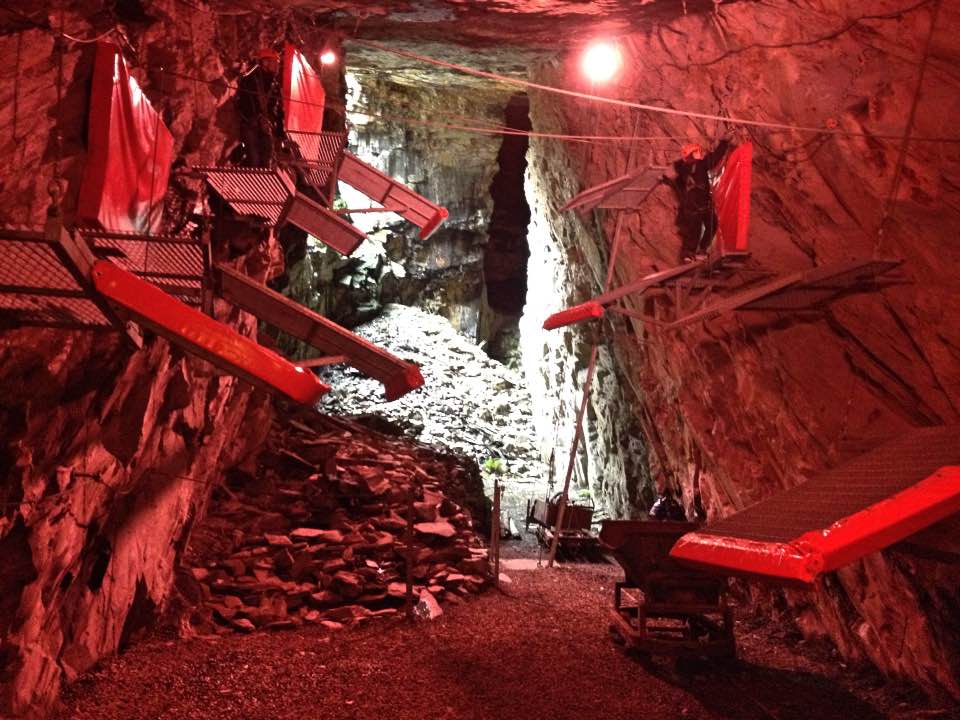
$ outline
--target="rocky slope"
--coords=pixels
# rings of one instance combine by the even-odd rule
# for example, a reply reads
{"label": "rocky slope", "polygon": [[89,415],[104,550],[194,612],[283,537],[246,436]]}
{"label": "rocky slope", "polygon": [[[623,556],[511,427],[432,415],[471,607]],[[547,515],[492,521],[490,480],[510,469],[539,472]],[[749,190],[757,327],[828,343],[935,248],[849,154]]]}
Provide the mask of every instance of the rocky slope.
{"label": "rocky slope", "polygon": [[350,369],[329,368],[320,375],[334,388],[323,398],[322,407],[326,412],[358,416],[377,415],[365,421],[377,424],[381,418],[421,441],[441,447],[473,459],[480,466],[496,467],[501,479],[517,493],[538,493],[547,487],[547,468],[541,457],[549,456],[550,446],[542,447],[536,442],[529,393],[520,374],[486,356],[483,349],[463,337],[443,318],[418,309],[399,305],[388,305],[379,318],[356,329],[359,334],[420,367],[425,380],[423,387],[391,403],[383,403],[381,384]]}
{"label": "rocky slope", "polygon": [[475,533],[485,531],[477,522],[490,520],[477,465],[456,456],[443,454],[410,440],[387,436],[348,421],[303,410],[276,419],[258,455],[243,469],[235,469],[215,492],[208,514],[193,533],[179,575],[181,626],[185,634],[284,629],[315,623],[334,629],[370,618],[395,615],[405,600],[408,576],[416,609],[433,617],[441,612],[437,601],[456,602],[487,584],[487,556]]}

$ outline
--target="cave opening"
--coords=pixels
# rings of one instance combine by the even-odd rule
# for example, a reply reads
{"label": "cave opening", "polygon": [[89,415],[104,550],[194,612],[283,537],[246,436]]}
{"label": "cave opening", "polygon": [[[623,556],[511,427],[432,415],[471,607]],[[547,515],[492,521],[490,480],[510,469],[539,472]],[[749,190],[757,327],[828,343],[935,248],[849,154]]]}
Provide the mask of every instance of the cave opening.
{"label": "cave opening", "polygon": [[511,96],[504,110],[504,127],[516,133],[505,134],[497,156],[497,170],[490,187],[493,206],[488,227],[488,240],[484,253],[483,266],[485,313],[481,336],[485,341],[488,354],[501,362],[517,364],[519,357],[519,320],[526,302],[527,288],[527,269],[530,252],[527,240],[530,211],[524,190],[524,179],[527,167],[528,133],[532,128],[529,112],[529,97],[523,92]]}
{"label": "cave opening", "polygon": [[[307,300],[383,348],[418,365],[426,382],[422,389],[385,404],[375,382],[335,367],[320,369],[320,375],[332,388],[320,405],[326,411],[356,417],[369,427],[405,433],[472,458],[480,469],[485,491],[491,497],[495,479],[519,482],[526,490],[505,497],[518,524],[528,495],[546,490],[547,468],[533,418],[533,404],[521,366],[519,324],[526,302],[529,209],[525,194],[526,155],[532,126],[526,93],[483,93],[447,83],[450,78],[442,75],[420,83],[392,82],[362,66],[347,68],[344,78],[346,114],[350,124],[349,147],[358,157],[427,194],[447,196],[448,219],[426,240],[404,228],[401,217],[388,213],[357,214],[354,220],[368,236],[353,258],[344,258],[309,241],[308,256],[314,276],[307,281]],[[504,128],[505,133],[462,133],[446,128],[451,121]],[[348,207],[363,207],[364,199],[348,184],[340,183],[339,202]]]}

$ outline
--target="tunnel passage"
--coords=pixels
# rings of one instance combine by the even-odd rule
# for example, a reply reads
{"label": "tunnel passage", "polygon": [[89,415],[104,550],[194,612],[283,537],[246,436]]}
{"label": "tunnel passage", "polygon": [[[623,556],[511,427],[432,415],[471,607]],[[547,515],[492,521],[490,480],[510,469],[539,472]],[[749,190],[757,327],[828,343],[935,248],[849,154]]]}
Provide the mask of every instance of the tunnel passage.
{"label": "tunnel passage", "polygon": [[[488,355],[505,363],[516,353],[519,317],[526,301],[527,283],[527,266],[530,253],[527,241],[527,229],[530,219],[530,210],[524,192],[524,177],[527,166],[526,155],[530,138],[525,134],[507,134],[504,138],[497,157],[498,169],[490,186],[493,208],[488,230],[488,242],[484,256],[483,273],[485,287],[484,326]],[[526,94],[518,93],[511,97],[504,110],[504,124],[508,129],[526,132],[532,129],[529,113],[529,99]]]}

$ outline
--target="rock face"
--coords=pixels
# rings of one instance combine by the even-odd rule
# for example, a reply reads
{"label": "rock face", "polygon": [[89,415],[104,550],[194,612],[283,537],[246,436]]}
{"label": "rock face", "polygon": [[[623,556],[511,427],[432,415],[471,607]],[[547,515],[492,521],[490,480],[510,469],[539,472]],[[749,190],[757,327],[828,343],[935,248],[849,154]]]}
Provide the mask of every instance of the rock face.
{"label": "rock face", "polygon": [[[849,293],[812,313],[747,313],[730,315],[671,334],[634,320],[607,325],[601,369],[632,410],[636,429],[649,440],[651,477],[680,487],[688,509],[699,492],[710,517],[724,516],[912,426],[957,422],[960,412],[960,294],[957,187],[960,165],[957,145],[932,142],[930,138],[955,137],[960,95],[955,72],[960,14],[948,3],[901,9],[893,3],[875,2],[868,17],[850,18],[846,3],[798,3],[787,13],[750,3],[722,3],[715,14],[689,16],[622,40],[627,70],[609,94],[625,99],[710,114],[841,131],[828,135],[649,113],[601,104],[566,102],[545,93],[533,93],[531,112],[535,129],[657,138],[636,147],[634,165],[670,165],[684,141],[713,145],[721,136],[755,143],[749,272],[777,274],[863,257],[903,257],[903,281]],[[890,674],[913,678],[929,688],[960,696],[960,632],[958,567],[894,551],[867,558],[829,577],[814,593],[788,595],[807,634],[829,636],[847,657],[868,659]],[[611,213],[596,216],[596,225],[553,210],[579,190],[620,175],[627,170],[627,146],[609,150],[532,140],[527,191],[532,209],[530,286],[577,303],[599,291],[617,218]],[[624,242],[617,283],[676,264],[680,248],[673,226],[675,207],[670,189],[663,185],[647,199],[639,212],[622,214]],[[535,396],[554,408],[570,404],[570,382],[555,387],[555,358],[574,357],[582,374],[585,341],[582,330],[538,333],[534,327],[549,311],[532,291],[527,307],[525,360]],[[570,86],[571,67],[543,65],[535,79],[546,84]],[[601,435],[607,404],[593,401],[588,434]],[[634,311],[670,312],[665,298],[628,303]],[[934,547],[949,550],[950,526],[944,524]],[[635,502],[637,491],[630,484],[612,492]],[[752,278],[745,273],[730,282],[744,284]]]}
{"label": "rock face", "polygon": [[[129,641],[168,601],[175,566],[195,521],[203,515],[212,483],[260,442],[273,410],[266,397],[148,335],[142,351],[122,344],[118,335],[29,329],[0,332],[0,491],[3,499],[0,534],[2,600],[0,604],[0,715],[41,714],[52,706],[62,685]],[[0,225],[41,226],[49,200],[46,190],[56,167],[67,186],[62,209],[70,225],[85,156],[85,129],[93,45],[73,42],[63,44],[63,104],[57,108],[57,79],[60,60],[52,28],[61,26],[73,37],[90,38],[117,22],[122,28],[128,63],[147,95],[162,112],[176,139],[175,152],[189,164],[213,164],[236,143],[231,84],[264,38],[278,30],[277,21],[196,13],[181,2],[121,5],[106,14],[98,3],[72,2],[57,10],[26,8],[0,36],[0,49],[9,59],[0,82],[0,147],[9,160],[0,183]],[[257,328],[250,318],[220,304],[215,315],[250,335]],[[191,188],[173,182],[167,211],[190,206]]]}
{"label": "rock face", "polygon": [[[368,239],[352,258],[345,258],[331,250],[315,245],[292,274],[298,279],[290,294],[350,327],[375,317],[384,303],[401,302],[442,314],[465,335],[478,340],[484,286],[482,268],[492,201],[489,188],[497,168],[496,159],[501,142],[498,136],[452,132],[444,125],[474,121],[485,125],[501,121],[508,94],[501,90],[462,93],[422,78],[420,82],[398,82],[386,75],[362,70],[347,75],[347,110],[354,125],[349,137],[350,151],[448,210],[450,216],[427,241],[420,241],[416,228],[393,214],[353,214],[352,221],[368,233]],[[368,208],[369,199],[349,187],[341,184],[342,202],[349,208]]]}
{"label": "rock face", "polygon": [[[527,171],[531,255],[523,355],[540,424],[541,452],[562,476],[590,346],[599,340],[598,367],[576,479],[623,516],[646,506],[651,478],[679,486],[689,509],[696,492],[712,517],[728,514],[909,426],[960,421],[959,244],[960,145],[930,140],[956,137],[959,14],[954,2],[903,5],[879,0],[862,17],[840,0],[799,0],[783,7],[745,2],[427,2],[403,12],[392,6],[312,0],[297,7],[340,13],[372,37],[433,38],[436,53],[464,61],[454,41],[486,49],[490,68],[521,76],[532,56],[575,42],[586,18],[599,30],[648,29],[622,38],[627,70],[608,93],[633,101],[776,123],[840,130],[831,135],[656,114],[532,93],[530,114],[535,131],[659,138],[636,146],[634,164],[668,165],[687,139],[711,145],[724,134],[755,143],[751,274],[789,272],[867,255],[905,258],[904,281],[841,297],[816,313],[732,315],[671,335],[634,321],[545,334],[536,329],[548,313],[598,292],[617,218],[605,213],[585,221],[555,211],[571,194],[625,172],[627,146],[532,140]],[[0,463],[4,503],[0,529],[2,714],[48,709],[61,683],[118,648],[167,602],[175,564],[194,522],[205,513],[209,483],[257,445],[271,412],[264,399],[155,341],[135,352],[101,336],[15,330],[0,337]],[[0,36],[0,149],[8,160],[0,187],[0,224],[37,226],[43,219],[55,166],[68,184],[63,211],[70,220],[83,162],[89,44],[67,43],[62,56],[63,102],[56,107],[59,55],[54,28],[88,39],[116,25],[144,93],[162,109],[186,163],[209,164],[228,155],[237,136],[230,88],[256,48],[304,27],[304,18],[220,5],[222,16],[175,0],[110,5],[78,0],[51,14],[15,2]],[[927,532],[927,560],[893,550],[842,569],[811,593],[785,596],[807,634],[829,636],[846,657],[868,659],[886,671],[960,698],[960,567],[929,558],[955,557],[956,520]],[[434,245],[389,230],[346,301],[356,317],[364,284],[376,283],[388,297],[439,308],[469,335],[482,323],[481,259],[499,141],[400,128],[383,117],[355,138],[385,168],[452,209],[452,218]],[[441,93],[447,81],[404,59],[388,81],[366,66],[371,99],[378,113],[412,117],[420,110],[499,122],[511,89],[473,79]],[[677,261],[673,198],[664,186],[623,219],[624,248],[616,279],[620,283]],[[537,81],[590,91],[565,55],[534,70]],[[357,568],[340,568],[314,603],[358,591]],[[282,548],[308,540],[264,531],[277,568],[288,564]],[[442,520],[421,509],[426,529],[447,531]],[[191,205],[190,187],[175,192],[182,208]],[[518,23],[504,46],[504,18]],[[241,315],[230,319],[249,333],[254,324]],[[278,615],[269,597],[262,613]],[[340,625],[347,612],[322,621]]]}

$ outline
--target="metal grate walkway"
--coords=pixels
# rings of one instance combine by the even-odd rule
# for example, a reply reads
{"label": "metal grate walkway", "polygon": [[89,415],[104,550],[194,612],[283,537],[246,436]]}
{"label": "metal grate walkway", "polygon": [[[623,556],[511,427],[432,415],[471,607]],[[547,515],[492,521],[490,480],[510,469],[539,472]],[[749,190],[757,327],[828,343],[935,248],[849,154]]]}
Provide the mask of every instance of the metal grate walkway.
{"label": "metal grate walkway", "polygon": [[126,233],[81,230],[82,235],[91,245],[97,258],[110,260],[120,267],[153,284],[187,304],[198,304],[201,298],[203,282],[208,270],[208,257],[204,243],[185,236],[148,236]]}
{"label": "metal grate walkway", "polygon": [[312,186],[321,190],[327,186],[334,171],[340,162],[347,138],[345,133],[332,132],[328,131],[318,132],[286,131],[290,141],[297,146],[307,173],[307,179]]}
{"label": "metal grate walkway", "polygon": [[818,575],[896,542],[960,510],[960,426],[941,426],[914,430],[834,469],[819,474],[804,484],[761,501],[755,505],[681,538],[670,555],[693,564],[734,572],[808,583]]}
{"label": "metal grate walkway", "polygon": [[89,297],[77,278],[70,271],[68,262],[58,244],[47,239],[42,231],[2,229],[0,233],[0,322],[6,325],[77,328],[110,328],[112,323]]}
{"label": "metal grate walkway", "polygon": [[193,171],[201,174],[212,188],[241,216],[252,216],[261,218],[273,225],[277,224],[285,205],[295,191],[295,185],[291,177],[283,170],[266,168],[228,167],[193,167]]}

